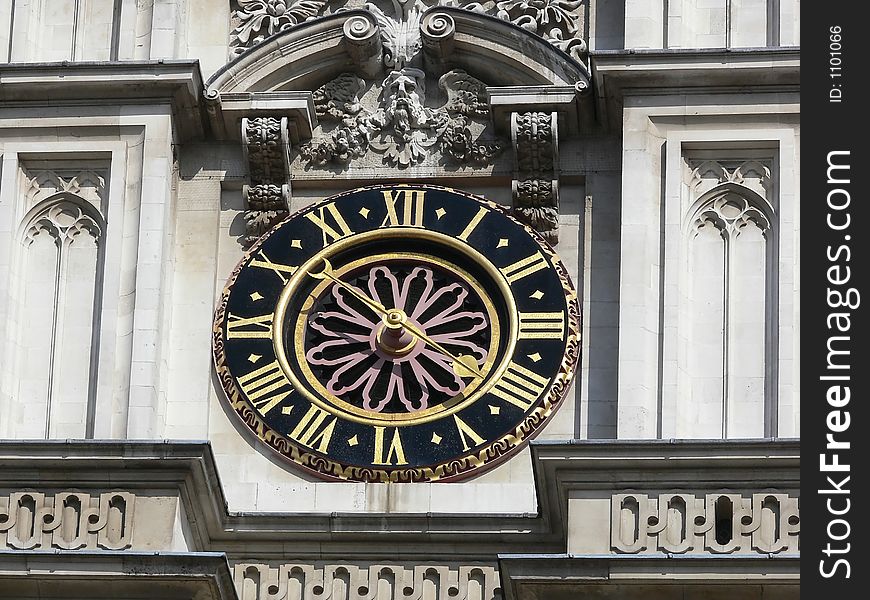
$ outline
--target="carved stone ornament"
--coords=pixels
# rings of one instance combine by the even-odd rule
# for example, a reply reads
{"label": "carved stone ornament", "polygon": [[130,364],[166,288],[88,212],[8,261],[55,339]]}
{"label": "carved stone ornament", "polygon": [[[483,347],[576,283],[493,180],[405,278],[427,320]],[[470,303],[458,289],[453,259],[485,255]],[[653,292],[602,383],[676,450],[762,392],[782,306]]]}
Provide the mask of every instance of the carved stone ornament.
{"label": "carved stone ornament", "polygon": [[67,491],[50,494],[39,492],[19,491],[0,498],[0,546],[20,550],[46,549],[55,548],[66,550],[103,548],[109,550],[122,550],[130,547],[132,543],[135,496],[128,492],[109,492],[95,494]]}
{"label": "carved stone ornament", "polygon": [[500,600],[502,596],[499,574],[496,565],[480,564],[463,565],[425,564],[404,565],[398,564],[337,564],[324,562],[316,564],[306,563],[289,563],[277,565],[262,563],[236,563],[233,569],[234,581],[241,600],[318,600],[335,599],[372,600],[376,599],[395,600],[434,598],[455,600]]}
{"label": "carved stone ornament", "polygon": [[269,117],[242,118],[242,131],[243,145],[248,163],[250,184],[243,186],[243,196],[247,209],[245,213],[246,233],[243,243],[248,246],[289,213],[290,185],[288,118]]}
{"label": "carved stone ornament", "polygon": [[[453,70],[440,77],[437,83],[448,99],[442,107],[432,108],[426,106],[426,76],[422,70],[412,67],[403,67],[389,73],[383,82],[378,106],[373,112],[363,108],[359,99],[366,86],[365,80],[347,72],[317,89],[313,95],[317,115],[323,122],[338,124],[326,137],[313,140],[300,149],[302,156],[314,165],[347,164],[371,150],[383,155],[384,163],[401,168],[421,163],[433,147],[455,162],[481,165],[489,163],[505,146],[501,141],[478,142],[470,131],[471,120],[483,121],[489,116],[485,84],[461,70]],[[404,64],[402,45],[393,45],[394,54],[390,60],[398,64]]]}
{"label": "carved stone ornament", "polygon": [[538,35],[582,63],[587,54],[587,44],[583,38],[588,0],[425,0],[392,0],[396,25],[386,24],[381,19],[387,16],[374,3],[352,0],[344,3],[333,0],[234,0],[231,17],[233,27],[230,37],[231,58],[258,44],[271,35],[287,30],[299,24],[329,13],[333,4],[345,9],[364,7],[372,12],[382,25],[396,30],[387,49],[387,66],[392,68],[396,59],[401,68],[401,55],[413,56],[420,46],[419,24],[422,12],[433,6],[450,6],[493,16],[512,23]]}
{"label": "carved stone ornament", "polygon": [[558,150],[557,113],[530,112],[516,113],[511,114],[511,131],[515,157],[515,173],[512,187],[513,191],[513,208],[515,216],[541,233],[548,242],[555,245],[558,241]]}
{"label": "carved stone ornament", "polygon": [[798,552],[800,522],[798,498],[782,493],[753,493],[748,498],[741,494],[727,493],[714,493],[697,496],[693,493],[673,492],[654,495],[642,493],[617,494],[612,497],[611,510],[611,547],[617,553],[697,553],[701,552],[746,554],[754,551],[760,553]]}

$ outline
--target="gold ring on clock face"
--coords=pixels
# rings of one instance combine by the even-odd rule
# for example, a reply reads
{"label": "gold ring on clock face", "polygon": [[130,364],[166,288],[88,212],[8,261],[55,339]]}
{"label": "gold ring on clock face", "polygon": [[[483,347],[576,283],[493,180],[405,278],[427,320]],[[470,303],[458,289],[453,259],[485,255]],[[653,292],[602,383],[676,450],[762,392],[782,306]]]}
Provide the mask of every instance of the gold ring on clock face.
{"label": "gold ring on clock face", "polygon": [[268,446],[292,462],[323,477],[368,481],[427,481],[458,479],[490,467],[518,450],[548,420],[566,392],[574,372],[579,348],[579,313],[575,292],[558,257],[534,232],[512,219],[498,206],[445,188],[395,185],[360,189],[320,202],[288,218],[255,244],[232,276],[216,313],[214,347],[216,366],[232,410]]}

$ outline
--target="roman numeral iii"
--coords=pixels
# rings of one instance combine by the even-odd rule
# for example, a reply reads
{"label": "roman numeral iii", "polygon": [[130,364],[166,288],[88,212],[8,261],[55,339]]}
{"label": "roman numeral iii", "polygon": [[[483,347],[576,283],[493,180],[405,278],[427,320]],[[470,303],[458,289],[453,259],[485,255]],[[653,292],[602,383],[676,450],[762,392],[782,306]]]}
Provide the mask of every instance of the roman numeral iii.
{"label": "roman numeral iii", "polygon": [[565,313],[561,311],[559,312],[519,312],[519,328],[518,339],[562,339],[564,334],[565,322]]}

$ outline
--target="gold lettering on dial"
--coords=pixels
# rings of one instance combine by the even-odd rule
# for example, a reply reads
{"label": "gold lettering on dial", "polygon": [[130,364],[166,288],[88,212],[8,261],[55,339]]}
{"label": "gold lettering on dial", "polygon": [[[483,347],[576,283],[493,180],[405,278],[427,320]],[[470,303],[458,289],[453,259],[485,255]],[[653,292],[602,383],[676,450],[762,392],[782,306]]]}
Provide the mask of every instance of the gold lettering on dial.
{"label": "gold lettering on dial", "polygon": [[547,265],[545,258],[539,251],[508,266],[500,269],[502,273],[506,278],[509,283],[513,283],[518,280],[546,267]]}
{"label": "gold lettering on dial", "polygon": [[246,339],[271,338],[273,315],[272,313],[247,318],[228,313],[226,324],[227,332],[227,339]]}
{"label": "gold lettering on dial", "polygon": [[282,283],[287,283],[287,279],[284,274],[290,276],[299,268],[296,266],[286,265],[281,263],[277,263],[268,258],[266,254],[261,250],[250,263],[250,266],[271,270],[281,279]]}
{"label": "gold lettering on dial", "polygon": [[457,238],[467,242],[468,238],[486,215],[488,212],[486,208],[481,207],[465,228]]}
{"label": "gold lettering on dial", "polygon": [[524,411],[528,410],[536,400],[540,397],[548,383],[548,379],[512,361],[499,381],[493,386],[491,393],[520,408]]}
{"label": "gold lettering on dial", "polygon": [[316,405],[312,404],[291,433],[290,437],[305,445],[315,449],[324,454],[328,454],[328,447],[338,418],[334,416],[328,420],[330,414]]}
{"label": "gold lettering on dial", "polygon": [[378,465],[403,465],[407,463],[398,428],[393,429],[392,439],[389,443],[389,447],[385,449],[385,428],[374,426],[375,434],[373,464]]}
{"label": "gold lettering on dial", "polygon": [[[464,450],[467,451],[472,447],[482,444],[485,440],[470,427],[469,425],[456,415],[453,415],[454,420],[459,433],[462,445]],[[469,441],[473,442],[470,447]]]}
{"label": "gold lettering on dial", "polygon": [[386,206],[387,215],[380,226],[403,226],[422,227],[424,210],[425,190],[400,189],[394,194],[394,190],[386,190],[382,192]]}
{"label": "gold lettering on dial", "polygon": [[320,228],[322,232],[323,246],[354,233],[349,227],[341,214],[336,207],[334,203],[329,204],[318,208],[316,212],[309,212],[304,216]]}
{"label": "gold lettering on dial", "polygon": [[519,332],[518,339],[562,339],[564,334],[565,320],[565,316],[564,312],[519,312]]}
{"label": "gold lettering on dial", "polygon": [[276,360],[271,363],[237,378],[238,383],[250,401],[261,414],[265,415],[292,393],[293,389]]}

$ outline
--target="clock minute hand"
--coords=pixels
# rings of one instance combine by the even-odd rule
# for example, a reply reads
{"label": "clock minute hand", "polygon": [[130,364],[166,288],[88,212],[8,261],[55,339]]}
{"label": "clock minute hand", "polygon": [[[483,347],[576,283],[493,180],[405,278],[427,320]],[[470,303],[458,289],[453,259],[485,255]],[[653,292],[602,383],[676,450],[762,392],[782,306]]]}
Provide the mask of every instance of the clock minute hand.
{"label": "clock minute hand", "polygon": [[308,275],[318,279],[328,279],[343,289],[347,291],[374,311],[381,314],[386,315],[389,311],[387,308],[369,297],[354,287],[340,280],[332,274],[332,267],[328,260],[323,258],[324,268],[321,272],[315,273],[308,271]]}

